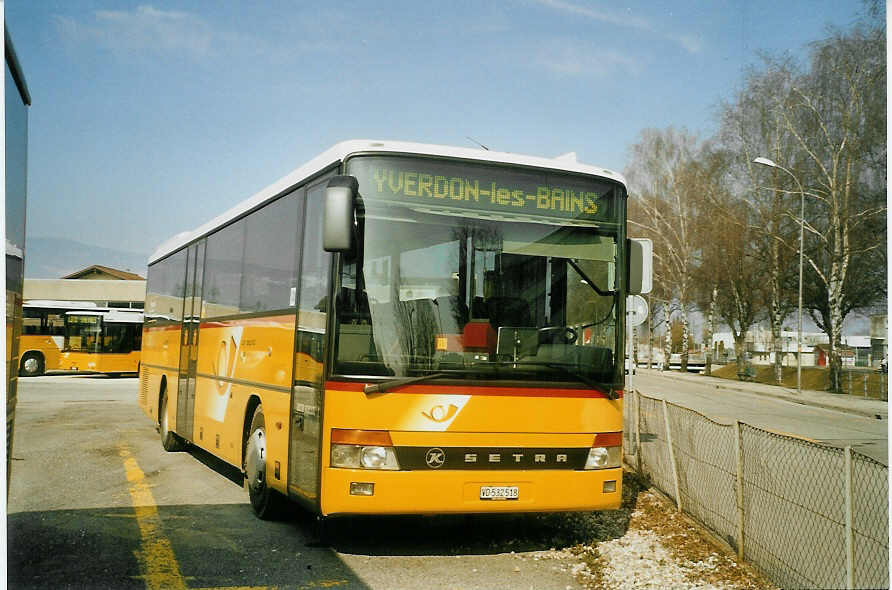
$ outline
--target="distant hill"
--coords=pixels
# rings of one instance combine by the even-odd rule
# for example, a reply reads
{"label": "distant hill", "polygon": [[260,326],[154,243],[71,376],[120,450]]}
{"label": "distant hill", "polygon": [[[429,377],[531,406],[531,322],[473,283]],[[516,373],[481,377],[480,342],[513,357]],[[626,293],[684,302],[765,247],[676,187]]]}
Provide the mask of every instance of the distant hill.
{"label": "distant hill", "polygon": [[100,247],[62,238],[29,237],[26,242],[25,261],[25,277],[31,279],[48,279],[59,278],[95,264],[133,272],[145,277],[147,270],[146,262],[149,254]]}

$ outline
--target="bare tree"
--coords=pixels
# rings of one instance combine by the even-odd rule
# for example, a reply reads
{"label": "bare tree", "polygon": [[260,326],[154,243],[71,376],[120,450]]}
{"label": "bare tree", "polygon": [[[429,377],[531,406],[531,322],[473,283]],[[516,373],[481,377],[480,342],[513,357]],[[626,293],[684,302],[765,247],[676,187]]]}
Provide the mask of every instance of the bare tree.
{"label": "bare tree", "polygon": [[[631,162],[626,173],[636,206],[629,216],[631,227],[654,240],[656,274],[655,281],[660,298],[666,300],[664,313],[668,321],[670,301],[677,300],[683,331],[681,358],[681,370],[687,370],[690,331],[688,313],[692,300],[692,274],[696,264],[697,250],[693,226],[694,204],[686,188],[685,170],[695,158],[698,143],[696,137],[684,130],[677,130],[671,127],[664,130],[646,129],[641,132],[639,141],[631,147]],[[671,349],[665,353],[667,366]]]}
{"label": "bare tree", "polygon": [[789,186],[794,181],[777,168],[769,176],[753,160],[758,157],[768,157],[781,164],[793,161],[795,150],[783,116],[784,109],[792,92],[796,67],[790,57],[772,58],[764,56],[762,69],[751,69],[746,75],[743,88],[736,94],[733,102],[722,105],[719,141],[726,153],[732,156],[728,162],[735,181],[731,189],[738,197],[751,203],[755,221],[751,229],[761,244],[752,254],[764,268],[768,289],[768,318],[772,336],[775,380],[779,384],[783,381],[782,364],[783,358],[782,341],[783,322],[795,306],[796,266],[792,261],[797,251],[795,220],[789,215],[792,199]]}
{"label": "bare tree", "polygon": [[[811,69],[793,89],[792,99],[783,110],[784,123],[799,151],[797,171],[806,187],[808,208],[805,221],[809,244],[806,250],[812,283],[806,291],[812,316],[830,338],[830,391],[841,391],[841,341],[843,322],[849,311],[874,304],[878,297],[885,297],[885,273],[868,272],[877,259],[885,260],[886,97],[885,27],[878,23],[872,27],[860,25],[847,33],[836,32],[829,38],[813,46]],[[870,286],[867,281],[881,278]]]}

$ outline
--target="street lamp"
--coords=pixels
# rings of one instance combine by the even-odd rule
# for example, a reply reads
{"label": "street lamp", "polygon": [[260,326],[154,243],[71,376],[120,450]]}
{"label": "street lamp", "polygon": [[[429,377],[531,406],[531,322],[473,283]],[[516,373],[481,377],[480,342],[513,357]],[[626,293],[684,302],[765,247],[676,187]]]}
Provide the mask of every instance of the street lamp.
{"label": "street lamp", "polygon": [[789,170],[779,165],[770,159],[763,157],[757,157],[752,162],[781,170],[793,178],[797,185],[800,195],[800,216],[799,265],[798,308],[798,326],[797,349],[797,393],[801,395],[801,364],[802,342],[802,319],[803,297],[803,270],[804,248],[804,192],[801,184],[797,177]]}

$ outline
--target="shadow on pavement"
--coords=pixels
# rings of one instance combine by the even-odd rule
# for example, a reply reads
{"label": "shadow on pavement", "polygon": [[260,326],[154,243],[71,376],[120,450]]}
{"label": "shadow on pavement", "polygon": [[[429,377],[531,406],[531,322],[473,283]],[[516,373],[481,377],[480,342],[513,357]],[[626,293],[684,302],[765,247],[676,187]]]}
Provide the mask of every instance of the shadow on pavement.
{"label": "shadow on pavement", "polygon": [[[536,514],[350,517],[332,518],[327,522],[324,541],[337,551],[352,554],[375,555],[442,555],[491,554],[559,549],[616,538],[625,534],[640,491],[648,486],[636,476],[625,473],[623,481],[623,505],[617,511]],[[309,515],[297,517],[297,523],[306,531],[313,524]]]}
{"label": "shadow on pavement", "polygon": [[[314,548],[307,545],[308,535],[293,522],[266,522],[255,519],[248,505],[159,506],[160,526],[152,540],[168,539],[181,576],[188,588],[252,587],[301,588],[329,587],[359,589],[368,588],[329,548]],[[134,510],[127,508],[14,513],[8,517],[8,564],[7,581],[10,588],[65,588],[120,589],[148,587],[140,559],[160,560],[143,538]],[[174,564],[162,563],[167,569]]]}

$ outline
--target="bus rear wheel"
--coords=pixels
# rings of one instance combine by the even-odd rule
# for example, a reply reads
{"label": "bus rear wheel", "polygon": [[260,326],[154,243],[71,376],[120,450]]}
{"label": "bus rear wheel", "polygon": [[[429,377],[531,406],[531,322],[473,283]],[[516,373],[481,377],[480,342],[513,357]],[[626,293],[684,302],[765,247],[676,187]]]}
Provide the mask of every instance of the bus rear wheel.
{"label": "bus rear wheel", "polygon": [[20,365],[20,376],[31,377],[43,375],[45,370],[45,364],[43,356],[39,353],[33,352],[27,352],[22,358]]}
{"label": "bus rear wheel", "polygon": [[183,450],[185,446],[183,439],[169,429],[168,398],[165,390],[163,390],[159,414],[159,427],[163,449],[169,452],[174,452]]}
{"label": "bus rear wheel", "polygon": [[266,477],[267,445],[264,416],[262,406],[258,405],[254,412],[249,429],[244,451],[244,462],[245,484],[254,513],[259,518],[265,520],[273,520],[281,517],[284,511],[284,498],[268,486]]}

